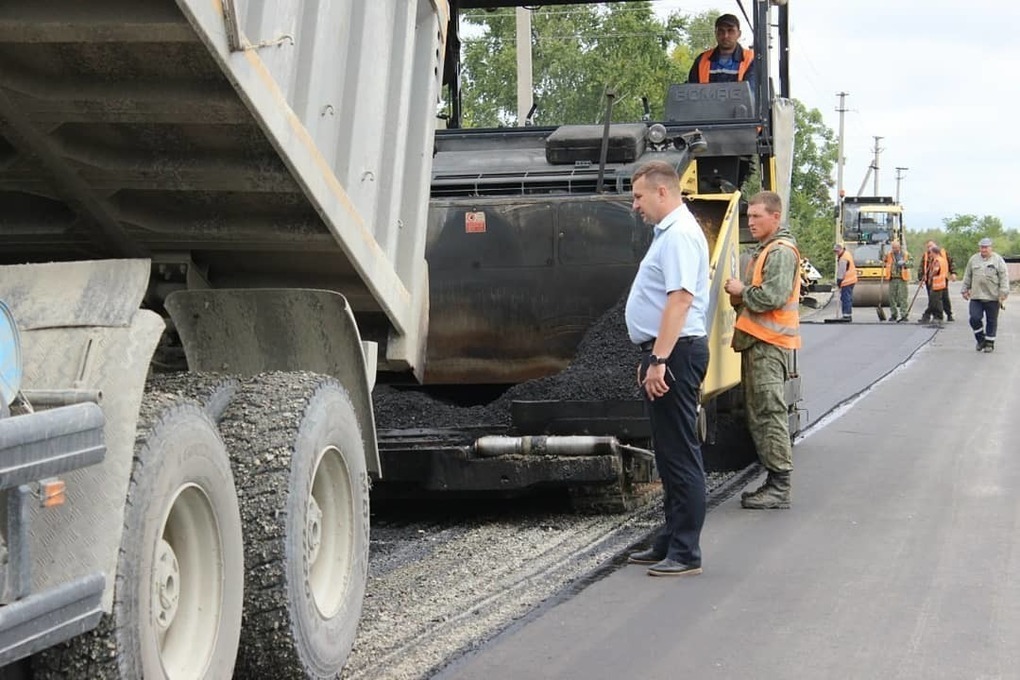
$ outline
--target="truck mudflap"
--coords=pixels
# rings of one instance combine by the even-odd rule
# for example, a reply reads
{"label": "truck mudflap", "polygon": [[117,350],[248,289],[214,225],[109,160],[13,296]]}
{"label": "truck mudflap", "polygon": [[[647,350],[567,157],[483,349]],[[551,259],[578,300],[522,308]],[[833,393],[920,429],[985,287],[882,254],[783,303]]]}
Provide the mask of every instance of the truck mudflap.
{"label": "truck mudflap", "polygon": [[[98,571],[79,576],[37,593],[31,593],[33,560],[30,551],[30,527],[35,505],[45,508],[64,502],[63,486],[57,475],[101,462],[106,454],[104,435],[105,416],[98,404],[87,402],[21,415],[0,418],[0,486],[6,506],[2,528],[3,561],[0,565],[0,667],[92,629],[97,625],[102,613],[101,602],[106,582],[105,574]],[[33,482],[40,482],[38,490]]]}

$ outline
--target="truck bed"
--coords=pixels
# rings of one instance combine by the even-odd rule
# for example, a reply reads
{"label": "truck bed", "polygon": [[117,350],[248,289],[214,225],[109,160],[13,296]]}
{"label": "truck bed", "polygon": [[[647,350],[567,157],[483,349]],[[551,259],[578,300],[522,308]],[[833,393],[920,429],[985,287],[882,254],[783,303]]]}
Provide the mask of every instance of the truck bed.
{"label": "truck bed", "polygon": [[427,297],[424,249],[434,121],[448,13],[445,0],[416,3],[347,2],[156,0],[9,0],[0,5],[0,206],[0,263],[151,256],[169,281],[186,266],[190,283],[218,287],[302,287],[331,289],[345,294],[367,332],[412,340],[405,359],[415,356]]}

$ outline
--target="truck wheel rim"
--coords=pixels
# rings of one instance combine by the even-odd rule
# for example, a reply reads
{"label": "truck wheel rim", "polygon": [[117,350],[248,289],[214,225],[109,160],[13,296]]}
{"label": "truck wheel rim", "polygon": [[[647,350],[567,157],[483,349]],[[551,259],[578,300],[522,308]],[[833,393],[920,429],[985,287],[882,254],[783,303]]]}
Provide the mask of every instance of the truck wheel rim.
{"label": "truck wheel rim", "polygon": [[349,584],[352,565],[354,514],[350,474],[339,450],[331,446],[324,449],[316,466],[307,513],[305,536],[305,555],[307,561],[311,594],[320,615],[327,619],[334,617],[342,607]]}
{"label": "truck wheel rim", "polygon": [[152,611],[159,652],[164,671],[169,678],[199,677],[207,666],[214,647],[221,613],[223,585],[222,551],[218,525],[208,496],[196,485],[184,485],[178,489],[165,520],[153,568]]}

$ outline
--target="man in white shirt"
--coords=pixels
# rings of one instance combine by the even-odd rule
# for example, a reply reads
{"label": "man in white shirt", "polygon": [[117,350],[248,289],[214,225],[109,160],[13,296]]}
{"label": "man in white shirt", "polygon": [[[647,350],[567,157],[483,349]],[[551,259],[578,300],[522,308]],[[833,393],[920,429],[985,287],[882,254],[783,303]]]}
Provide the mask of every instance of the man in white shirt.
{"label": "man in white shirt", "polygon": [[643,351],[637,371],[650,421],[657,467],[663,483],[665,524],[650,549],[630,555],[630,562],[650,565],[648,573],[656,577],[701,574],[700,535],[706,512],[705,476],[697,427],[700,388],[706,373],[709,356],[706,327],[709,292],[709,252],[705,234],[683,202],[678,175],[673,165],[655,160],[639,168],[632,177],[633,207],[646,223],[654,225],[654,237],[636,275],[626,304],[625,318],[631,341]]}

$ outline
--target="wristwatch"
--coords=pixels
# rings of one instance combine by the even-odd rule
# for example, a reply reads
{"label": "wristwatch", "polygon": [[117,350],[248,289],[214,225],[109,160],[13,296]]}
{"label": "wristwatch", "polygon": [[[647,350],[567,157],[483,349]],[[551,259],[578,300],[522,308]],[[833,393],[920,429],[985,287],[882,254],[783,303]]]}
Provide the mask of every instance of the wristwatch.
{"label": "wristwatch", "polygon": [[650,365],[663,365],[667,363],[668,359],[667,357],[659,357],[654,354],[650,354]]}

